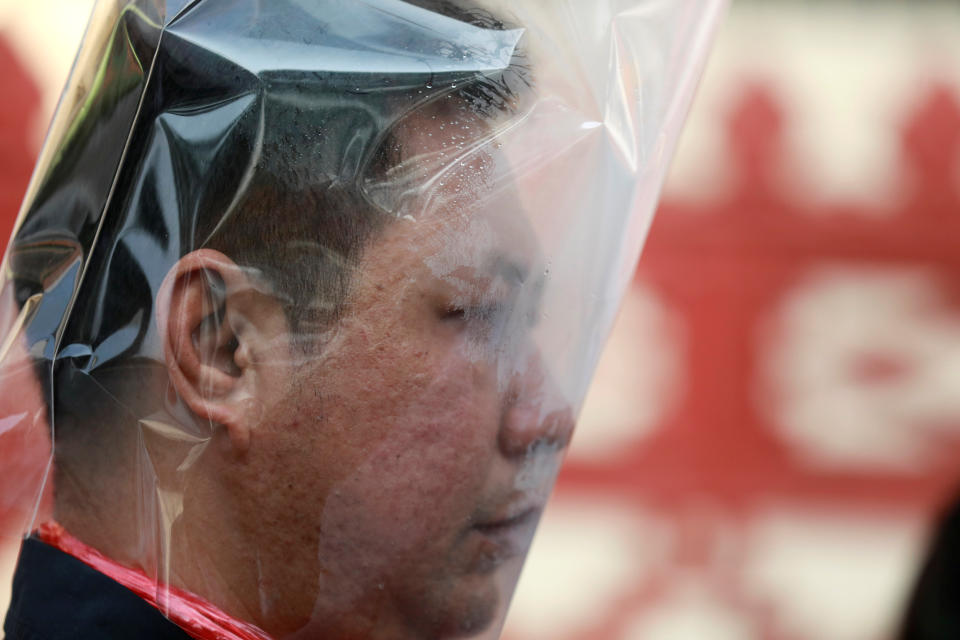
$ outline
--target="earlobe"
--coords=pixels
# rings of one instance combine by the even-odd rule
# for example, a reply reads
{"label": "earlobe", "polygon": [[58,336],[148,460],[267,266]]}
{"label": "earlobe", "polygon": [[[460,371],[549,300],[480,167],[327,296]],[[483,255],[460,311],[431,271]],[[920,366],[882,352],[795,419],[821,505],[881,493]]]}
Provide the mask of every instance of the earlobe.
{"label": "earlobe", "polygon": [[202,248],[181,258],[168,274],[158,297],[157,316],[170,381],[179,396],[198,418],[226,427],[232,445],[240,454],[247,450],[250,442],[250,430],[258,413],[251,405],[255,400],[244,387],[245,368],[250,366],[250,359],[245,353],[249,347],[243,344],[243,319],[239,309],[235,309],[238,290],[250,289],[245,274],[234,262],[220,252]]}

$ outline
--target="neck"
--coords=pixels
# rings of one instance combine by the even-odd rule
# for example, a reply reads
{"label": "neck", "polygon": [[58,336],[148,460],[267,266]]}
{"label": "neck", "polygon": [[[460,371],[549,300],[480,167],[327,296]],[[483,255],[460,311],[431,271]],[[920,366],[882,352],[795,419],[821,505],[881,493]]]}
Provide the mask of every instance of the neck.
{"label": "neck", "polygon": [[[259,471],[263,465],[250,465],[250,472],[236,473],[244,464],[228,459],[216,433],[185,472],[164,473],[164,469],[177,469],[181,464],[158,463],[159,457],[135,469],[115,467],[101,482],[81,482],[82,476],[58,466],[55,517],[69,533],[122,566],[143,571],[151,580],[197,595],[236,619],[249,621],[276,638],[395,638],[420,636],[399,625],[399,617],[385,613],[392,610],[389,592],[354,592],[329,560],[323,561],[320,550],[333,556],[350,550],[326,549],[318,533],[309,539],[295,537],[285,524],[291,515],[263,506],[276,503],[260,495],[280,490]],[[131,450],[126,460],[138,460]]]}
{"label": "neck", "polygon": [[[166,585],[194,594],[212,603],[231,616],[259,624],[261,620],[252,614],[258,599],[256,575],[243,570],[256,565],[235,551],[245,548],[244,541],[238,539],[215,506],[222,504],[205,489],[209,482],[195,470],[175,483],[156,475],[145,477],[147,469],[154,472],[159,468],[150,466],[133,470],[128,467],[114,467],[109,477],[91,481],[68,467],[60,465],[57,470],[54,518],[76,539],[124,567],[141,571],[157,584]],[[194,468],[202,468],[201,460]]]}

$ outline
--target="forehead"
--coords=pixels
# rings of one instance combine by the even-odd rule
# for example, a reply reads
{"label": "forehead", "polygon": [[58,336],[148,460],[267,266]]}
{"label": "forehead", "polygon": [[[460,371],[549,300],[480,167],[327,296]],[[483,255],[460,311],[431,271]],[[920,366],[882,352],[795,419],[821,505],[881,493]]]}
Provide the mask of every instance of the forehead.
{"label": "forehead", "polygon": [[460,266],[478,266],[491,260],[491,254],[505,254],[520,262],[537,261],[539,250],[537,239],[521,203],[512,169],[498,141],[498,132],[511,125],[507,118],[497,120],[476,114],[464,101],[450,97],[435,101],[401,117],[389,134],[396,161],[366,187],[379,207],[399,221],[380,241],[396,243],[411,242],[421,256],[445,257],[447,263],[452,261]]}

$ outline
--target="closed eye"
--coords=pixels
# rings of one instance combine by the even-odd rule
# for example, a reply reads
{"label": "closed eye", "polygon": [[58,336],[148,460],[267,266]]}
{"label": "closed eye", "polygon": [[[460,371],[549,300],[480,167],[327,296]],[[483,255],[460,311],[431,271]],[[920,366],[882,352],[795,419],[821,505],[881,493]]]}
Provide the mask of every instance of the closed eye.
{"label": "closed eye", "polygon": [[473,305],[452,305],[446,308],[442,314],[442,319],[446,321],[474,321],[491,322],[499,315],[503,313],[504,305],[497,303]]}

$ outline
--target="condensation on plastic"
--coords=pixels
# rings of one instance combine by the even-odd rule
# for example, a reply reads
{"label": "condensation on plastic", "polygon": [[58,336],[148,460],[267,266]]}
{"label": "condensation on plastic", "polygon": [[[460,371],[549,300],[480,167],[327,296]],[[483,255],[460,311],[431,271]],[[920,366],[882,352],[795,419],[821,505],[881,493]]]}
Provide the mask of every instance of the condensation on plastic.
{"label": "condensation on plastic", "polygon": [[102,0],[96,7],[26,197],[0,280],[1,436],[35,444],[37,432],[52,433],[56,457],[46,451],[46,473],[6,478],[1,497],[18,531],[29,532],[49,516],[39,496],[56,490],[54,517],[78,538],[155,579],[159,603],[170,585],[195,593],[278,637],[437,637],[496,635],[600,350],[638,255],[723,0],[547,0],[479,2],[372,0]]}

